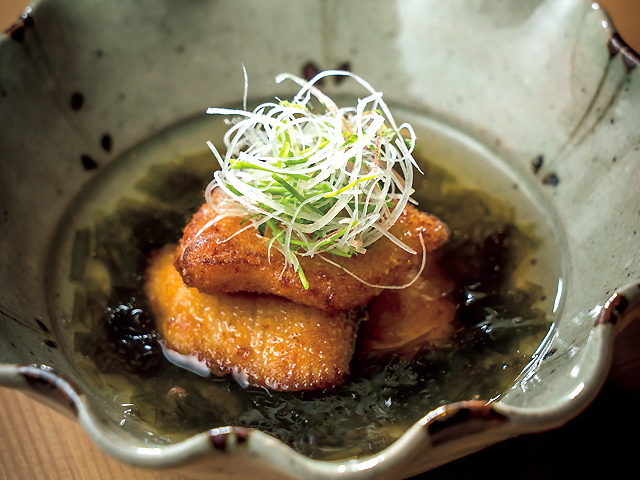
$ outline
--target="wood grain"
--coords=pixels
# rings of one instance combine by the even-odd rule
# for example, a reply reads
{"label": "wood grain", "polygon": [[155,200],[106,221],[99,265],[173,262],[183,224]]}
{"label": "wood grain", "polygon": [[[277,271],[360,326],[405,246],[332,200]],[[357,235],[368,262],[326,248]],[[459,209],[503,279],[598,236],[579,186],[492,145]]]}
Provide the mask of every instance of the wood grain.
{"label": "wood grain", "polygon": [[11,479],[58,480],[67,479],[90,480],[98,479],[105,480],[127,479],[134,480],[185,480],[186,477],[170,471],[155,471],[136,468],[124,464],[106,455],[88,439],[81,427],[74,421],[28,397],[24,393],[0,387],[0,433],[2,440],[0,448],[0,479],[7,480]]}

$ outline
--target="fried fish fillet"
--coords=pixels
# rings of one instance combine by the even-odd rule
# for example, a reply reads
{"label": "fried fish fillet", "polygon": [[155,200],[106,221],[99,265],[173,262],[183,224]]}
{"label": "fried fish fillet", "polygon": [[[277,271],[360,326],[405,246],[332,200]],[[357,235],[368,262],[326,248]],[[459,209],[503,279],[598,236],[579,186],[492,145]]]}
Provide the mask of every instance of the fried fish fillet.
{"label": "fried fish fillet", "polygon": [[[368,306],[369,319],[363,323],[359,334],[358,357],[363,360],[371,356],[385,355],[391,353],[406,359],[411,359],[420,351],[435,348],[445,348],[452,345],[456,334],[460,331],[461,327],[456,319],[456,305],[445,295],[454,285],[452,280],[429,258],[424,271],[413,284],[404,289],[386,290],[373,300]],[[413,278],[415,272],[407,272],[407,279]]]}
{"label": "fried fish fillet", "polygon": [[230,374],[246,383],[276,390],[306,390],[323,389],[342,383],[348,374],[357,332],[357,321],[355,313],[331,313],[291,302],[275,296],[246,293],[230,294],[219,292],[209,296],[185,285],[174,266],[177,248],[168,246],[155,253],[148,268],[145,291],[166,347],[180,354],[192,356],[205,363],[212,373],[219,376]]}
{"label": "fried fish fillet", "polygon": [[[321,255],[300,258],[301,265],[310,286],[305,290],[297,272],[290,268],[284,268],[284,257],[281,252],[268,248],[269,238],[262,236],[254,227],[237,233],[242,227],[242,217],[225,217],[207,226],[219,213],[206,202],[195,215],[185,229],[180,244],[176,266],[186,285],[196,288],[204,293],[214,294],[220,292],[252,292],[278,295],[297,303],[333,312],[350,310],[368,302],[382,291],[377,285],[385,286],[403,284],[407,272],[421,264],[423,251],[419,236],[423,238],[425,254],[433,251],[447,240],[449,234],[448,227],[436,217],[423,213],[408,204],[396,223],[391,227],[390,232],[415,251],[417,255],[407,252],[385,237],[374,243],[365,254],[359,254],[349,258],[332,258],[342,269],[326,262]],[[224,193],[216,189],[213,193],[214,204]],[[359,278],[354,277],[341,269],[348,271]]]}

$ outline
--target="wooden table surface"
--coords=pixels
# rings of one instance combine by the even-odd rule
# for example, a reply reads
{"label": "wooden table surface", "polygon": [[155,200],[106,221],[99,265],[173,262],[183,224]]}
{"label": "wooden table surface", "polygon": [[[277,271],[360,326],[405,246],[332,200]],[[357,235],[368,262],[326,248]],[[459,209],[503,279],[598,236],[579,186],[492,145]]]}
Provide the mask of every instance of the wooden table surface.
{"label": "wooden table surface", "polygon": [[[636,457],[639,444],[637,437],[640,427],[640,414],[625,407],[640,402],[640,356],[637,346],[640,342],[640,322],[630,325],[617,340],[613,367],[609,378],[597,400],[577,418],[558,430],[523,437],[499,444],[423,475],[421,479],[444,479],[500,477],[514,473],[519,479],[585,478],[603,474],[616,478],[637,470]],[[0,436],[0,479],[95,480],[187,480],[183,475],[169,471],[145,470],[125,465],[107,456],[88,440],[81,428],[73,421],[16,391],[0,387]],[[622,36],[631,46],[640,52],[640,0],[601,0],[600,4],[608,10]],[[23,0],[0,0],[0,30],[4,30],[16,19],[27,3]]]}

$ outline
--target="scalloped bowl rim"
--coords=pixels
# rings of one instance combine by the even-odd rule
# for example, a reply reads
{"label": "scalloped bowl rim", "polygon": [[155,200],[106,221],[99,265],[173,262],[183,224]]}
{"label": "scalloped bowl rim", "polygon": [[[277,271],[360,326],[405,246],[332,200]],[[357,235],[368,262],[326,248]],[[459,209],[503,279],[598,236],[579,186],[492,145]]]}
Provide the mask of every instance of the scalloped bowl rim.
{"label": "scalloped bowl rim", "polygon": [[[430,444],[433,453],[439,446],[432,441],[439,435],[429,431],[429,427],[450,419],[463,410],[480,421],[482,426],[443,443],[469,442],[469,437],[483,435],[483,440],[464,448],[464,455],[500,441],[525,433],[532,433],[560,426],[578,415],[595,397],[603,384],[609,369],[615,336],[640,308],[640,284],[633,282],[613,293],[602,309],[591,332],[589,341],[597,345],[598,358],[591,377],[582,390],[554,407],[535,410],[528,408],[510,406],[501,402],[467,401],[443,406],[428,413],[405,432],[397,441],[378,453],[357,459],[333,460],[316,460],[305,456],[273,437],[257,430],[234,427],[215,428],[192,436],[175,444],[145,447],[133,446],[124,439],[106,435],[103,423],[87,395],[61,373],[46,365],[0,364],[0,385],[22,390],[71,417],[75,417],[90,438],[105,452],[125,462],[142,467],[171,467],[204,455],[210,456],[216,454],[227,462],[230,454],[242,457],[248,454],[254,455],[277,471],[286,474],[320,479],[335,476],[342,478],[370,478],[391,469],[403,459]],[[636,62],[640,56],[622,41],[604,10],[600,8],[603,28],[617,49]],[[619,307],[621,297],[626,300],[624,312]],[[35,13],[41,1],[36,0],[31,8]],[[433,460],[432,467],[442,464],[443,460]],[[9,41],[7,34],[0,43]],[[458,452],[448,460],[460,457]],[[33,383],[39,384],[34,391]],[[487,433],[492,440],[487,441]]]}

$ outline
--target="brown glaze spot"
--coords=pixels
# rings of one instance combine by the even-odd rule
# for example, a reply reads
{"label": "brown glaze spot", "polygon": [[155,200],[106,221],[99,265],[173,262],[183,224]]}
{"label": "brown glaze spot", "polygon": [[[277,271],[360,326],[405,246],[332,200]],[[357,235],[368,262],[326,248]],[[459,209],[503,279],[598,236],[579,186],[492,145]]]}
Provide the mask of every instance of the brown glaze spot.
{"label": "brown glaze spot", "polygon": [[625,42],[622,39],[618,33],[615,33],[609,40],[607,45],[610,53],[611,57],[613,57],[618,54],[622,47],[625,46]]}
{"label": "brown glaze spot", "polygon": [[220,450],[222,451],[226,450],[227,444],[226,446],[226,442],[227,434],[218,434],[214,435],[210,435],[210,440],[213,446],[216,450]]}
{"label": "brown glaze spot", "polygon": [[[318,66],[312,62],[307,62],[302,69],[302,74],[303,78],[308,81],[312,79],[316,75],[321,72]],[[323,81],[321,80],[317,82],[317,85],[322,85]]]}
{"label": "brown glaze spot", "polygon": [[87,170],[92,170],[98,168],[98,164],[88,155],[85,154],[81,156],[81,160],[82,164],[86,171]]}
{"label": "brown glaze spot", "polygon": [[427,430],[434,446],[475,433],[479,433],[488,429],[497,427],[505,423],[508,419],[503,415],[495,411],[492,406],[480,401],[471,401],[447,406],[445,411],[441,416],[437,417],[427,426]]}
{"label": "brown glaze spot", "polygon": [[5,32],[11,39],[18,42],[22,42],[25,37],[27,28],[33,27],[34,23],[33,18],[29,14],[25,12],[21,16],[15,23],[8,28]]}
{"label": "brown glaze spot", "polygon": [[640,56],[624,42],[624,41],[617,32],[608,40],[608,47],[611,57],[616,56],[620,51],[622,60],[628,71],[632,70],[637,67],[640,62]]}
{"label": "brown glaze spot", "polygon": [[245,428],[237,427],[234,430],[235,435],[236,433],[237,441],[238,445],[243,444],[244,444],[248,441],[250,433],[250,430]]}
{"label": "brown glaze spot", "polygon": [[[308,81],[312,79],[316,75],[322,71],[315,63],[311,62],[307,62],[302,69],[302,76]],[[350,71],[351,67],[349,62],[343,62],[336,67],[335,70]],[[339,75],[334,77],[334,83],[339,84],[346,80],[346,76]],[[322,79],[317,82],[318,87],[323,84],[324,79]]]}
{"label": "brown glaze spot", "polygon": [[632,70],[636,68],[640,62],[640,55],[633,50],[629,48],[623,50],[622,55],[622,59],[624,63],[628,70]]}
{"label": "brown glaze spot", "polygon": [[531,161],[531,167],[534,174],[537,174],[542,166],[544,161],[544,157],[541,153]]}
{"label": "brown glaze spot", "polygon": [[[348,62],[344,62],[337,66],[336,70],[350,71],[350,63]],[[335,79],[335,84],[339,84],[345,81],[347,77],[345,76],[336,76]]]}
{"label": "brown glaze spot", "polygon": [[81,93],[77,92],[75,92],[71,95],[70,100],[70,105],[73,110],[77,110],[81,109],[84,103],[84,97]]}
{"label": "brown glaze spot", "polygon": [[543,177],[542,182],[545,185],[552,186],[556,186],[558,185],[560,180],[556,173],[552,172],[549,173]]}
{"label": "brown glaze spot", "polygon": [[44,344],[51,348],[57,348],[57,347],[56,343],[49,339],[46,339],[44,342]]}
{"label": "brown glaze spot", "polygon": [[71,397],[57,384],[56,379],[70,385],[73,390],[78,391],[77,387],[51,367],[44,365],[36,365],[29,367],[25,367],[20,371],[30,388],[63,406],[71,410],[77,416],[77,408]]}
{"label": "brown glaze spot", "polygon": [[216,450],[225,451],[229,448],[228,443],[229,439],[235,437],[237,446],[242,446],[247,444],[252,430],[242,427],[235,427],[228,433],[214,433],[220,430],[209,430],[209,437],[212,445]]}
{"label": "brown glaze spot", "polygon": [[620,316],[628,307],[630,303],[626,297],[616,292],[609,299],[605,304],[602,311],[596,321],[595,325],[603,325],[609,323],[615,326]]}

